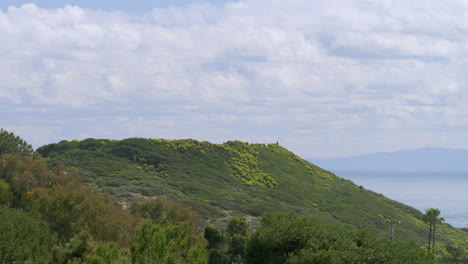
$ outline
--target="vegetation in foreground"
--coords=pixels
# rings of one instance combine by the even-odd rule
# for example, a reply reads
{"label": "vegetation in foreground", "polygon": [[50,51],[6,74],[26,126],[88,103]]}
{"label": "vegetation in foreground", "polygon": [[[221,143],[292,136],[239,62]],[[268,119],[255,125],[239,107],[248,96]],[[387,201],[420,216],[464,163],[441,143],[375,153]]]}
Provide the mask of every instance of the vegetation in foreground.
{"label": "vegetation in foreground", "polygon": [[99,193],[97,189],[82,184],[75,170],[58,165],[53,171],[48,169],[41,159],[5,154],[0,158],[0,235],[2,239],[0,243],[0,260],[5,263],[154,263],[206,263],[208,255],[203,238],[198,233],[190,210],[180,205],[161,199],[137,204],[129,210],[125,210],[110,195]]}
{"label": "vegetation in foreground", "polygon": [[[101,192],[88,182],[83,182],[76,168],[66,167],[59,162],[50,169],[39,155],[25,155],[3,154],[0,160],[0,232],[2,239],[0,243],[0,259],[5,263],[215,263],[312,263],[360,263],[364,260],[368,263],[433,263],[432,255],[418,245],[399,241],[391,241],[372,231],[356,229],[348,225],[325,223],[320,216],[302,216],[295,213],[264,214],[258,230],[249,235],[249,226],[244,218],[230,217],[219,233],[219,228],[208,226],[201,235],[203,221],[189,208],[161,197],[152,199],[145,197],[133,200],[126,210],[110,196]],[[272,188],[281,184],[281,180],[263,175],[259,178],[262,186]],[[438,257],[457,263],[456,253]],[[459,245],[452,245],[446,249],[459,253]],[[250,182],[241,180],[244,184],[251,187]]]}
{"label": "vegetation in foreground", "polygon": [[330,225],[316,218],[282,213],[284,214],[267,214],[262,219],[261,228],[250,237],[246,247],[246,263],[282,263],[292,263],[296,264],[303,263],[334,263],[338,264],[359,263],[413,264],[434,263],[431,255],[425,253],[423,249],[418,248],[416,244],[382,238],[365,229],[358,230],[342,225]]}

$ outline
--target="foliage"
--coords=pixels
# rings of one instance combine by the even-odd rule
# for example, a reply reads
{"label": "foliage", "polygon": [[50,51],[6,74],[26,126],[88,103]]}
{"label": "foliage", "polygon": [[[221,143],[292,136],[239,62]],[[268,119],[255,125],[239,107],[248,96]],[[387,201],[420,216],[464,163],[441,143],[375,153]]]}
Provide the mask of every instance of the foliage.
{"label": "foliage", "polygon": [[[120,201],[131,204],[135,196],[162,196],[190,207],[204,220],[210,220],[210,224],[219,229],[225,226],[232,215],[245,215],[252,219],[252,226],[258,225],[257,218],[265,212],[290,210],[305,215],[312,214],[330,223],[345,223],[357,228],[366,228],[383,236],[388,236],[387,228],[382,224],[382,219],[393,219],[404,222],[395,231],[395,238],[415,242],[422,247],[427,241],[427,228],[423,221],[424,214],[415,209],[389,199],[380,194],[367,190],[317,167],[277,144],[251,144],[235,141],[218,144],[197,141],[192,139],[176,140],[131,138],[122,140],[90,139],[79,141],[65,141],[41,147],[37,150],[52,168],[59,160],[67,166],[75,168],[85,179],[85,183],[96,187],[101,191],[109,193]],[[465,231],[453,228],[446,224],[440,224],[437,228],[438,242],[442,244],[452,241],[463,241],[467,235]],[[267,181],[266,175],[272,179]]]}
{"label": "foliage", "polygon": [[8,206],[13,202],[14,198],[13,194],[11,190],[10,186],[5,180],[1,179],[0,180],[0,206],[2,205],[6,205]]}
{"label": "foliage", "polygon": [[207,263],[207,254],[201,247],[193,243],[190,243],[189,234],[189,228],[187,224],[167,225],[154,224],[150,222],[143,222],[141,226],[139,227],[136,238],[131,249],[132,263],[138,263],[136,264],[147,263],[169,264],[176,263]]}
{"label": "foliage", "polygon": [[76,235],[70,239],[70,241],[66,243],[64,247],[56,247],[54,258],[54,263],[67,263],[70,261],[81,259],[83,256],[89,249],[88,240],[89,242],[89,234],[83,231],[79,233],[81,234]]}
{"label": "foliage", "polygon": [[133,239],[134,228],[137,218],[121,208],[114,199],[107,195],[102,195],[95,188],[83,186],[81,182],[81,178],[74,169],[67,168],[60,163],[55,166],[54,170],[49,170],[43,160],[30,157],[24,157],[6,154],[0,157],[0,201],[5,204],[25,209],[35,214],[42,220],[49,224],[52,230],[58,234],[60,242],[66,242],[84,230],[88,230],[96,239],[104,241],[114,241],[120,244],[130,244]]}
{"label": "foliage", "polygon": [[225,251],[217,249],[211,249],[210,252],[208,263],[209,264],[232,264],[232,261],[230,256]]}
{"label": "foliage", "polygon": [[4,207],[0,207],[0,259],[2,263],[20,263],[24,262],[35,263],[49,263],[52,258],[52,249],[57,240],[55,233],[51,232],[48,226],[29,214],[19,210]]}
{"label": "foliage", "polygon": [[28,194],[27,205],[28,209],[35,212],[51,226],[60,236],[60,241],[65,241],[84,230],[88,231],[93,237],[99,241],[113,241],[123,245],[129,245],[133,239],[134,227],[137,223],[138,219],[122,209],[109,195],[101,195],[95,188],[80,186],[62,186],[58,185],[47,189],[45,188],[36,189]]}
{"label": "foliage", "polygon": [[444,218],[439,218],[441,211],[435,208],[425,209],[426,214],[424,216],[424,220],[429,226],[429,236],[427,249],[429,253],[430,252],[432,247],[432,254],[435,254],[435,245],[436,247],[435,241],[436,229],[436,225],[445,221]]}
{"label": "foliage", "polygon": [[154,224],[158,224],[163,226],[172,225],[178,225],[183,224],[188,226],[188,243],[191,244],[200,239],[199,238],[198,230],[199,224],[199,217],[191,209],[178,203],[170,201],[161,196],[157,198],[139,199],[134,200],[130,209],[131,213],[140,215],[149,220]]}
{"label": "foliage", "polygon": [[380,238],[367,230],[355,230],[349,227],[341,225],[330,225],[316,218],[300,216],[293,213],[265,214],[262,219],[261,228],[254,233],[249,240],[246,247],[246,263],[339,263],[402,263],[432,263],[432,258],[414,244]]}
{"label": "foliage", "polygon": [[166,224],[170,223],[175,224],[186,222],[184,223],[196,223],[198,220],[197,214],[196,216],[193,211],[186,207],[180,204],[170,201],[163,197],[159,197],[155,199],[154,198],[144,199],[137,199],[133,201],[130,211],[134,214],[139,214],[144,217],[152,220],[156,224]]}
{"label": "foliage", "polygon": [[33,149],[31,145],[30,145],[18,136],[16,136],[11,132],[6,131],[2,129],[0,129],[0,156],[4,154],[12,154],[22,156],[31,156],[33,153]]}
{"label": "foliage", "polygon": [[132,263],[125,249],[119,248],[117,244],[111,242],[109,243],[99,243],[93,246],[91,250],[87,253],[81,256],[81,258],[77,258],[70,261],[67,263],[74,264],[106,264],[110,263],[117,264],[121,264]]}
{"label": "foliage", "polygon": [[8,154],[0,156],[0,179],[3,183],[2,192],[6,192],[10,204],[14,206],[19,206],[25,194],[36,188],[47,188],[54,185],[73,184],[79,184],[80,178],[75,171],[64,167],[63,164],[57,164],[54,171],[49,170],[44,162],[39,159],[34,159],[31,157],[24,157]]}
{"label": "foliage", "polygon": [[249,228],[245,218],[232,217],[227,224],[227,232],[222,234],[214,227],[208,226],[205,229],[204,236],[208,243],[208,247],[210,250],[210,257],[208,263],[213,264],[236,263],[241,263],[245,252],[244,250],[246,242],[248,239],[247,233]]}
{"label": "foliage", "polygon": [[223,237],[221,233],[215,228],[211,226],[206,226],[204,232],[204,237],[208,242],[208,248],[211,249],[215,249],[220,247],[222,240],[223,242]]}
{"label": "foliage", "polygon": [[464,251],[462,247],[461,247],[455,243],[452,242],[445,245],[444,244],[444,248],[445,254],[444,254],[438,258],[438,263],[468,263],[468,254]]}
{"label": "foliage", "polygon": [[[53,170],[49,170],[43,159],[36,157],[25,157],[7,154],[0,157],[0,202],[5,205],[18,207],[30,212],[27,216],[41,221],[45,231],[40,236],[48,252],[42,254],[43,259],[27,247],[21,247],[23,256],[13,255],[11,249],[19,246],[13,239],[22,240],[28,232],[34,236],[31,240],[35,250],[42,250],[37,241],[34,226],[20,224],[18,230],[12,227],[12,221],[7,221],[9,217],[1,217],[0,229],[2,239],[9,243],[8,247],[0,248],[2,260],[24,260],[42,263],[130,263],[132,257],[138,259],[138,253],[134,250],[130,256],[129,245],[137,245],[141,238],[135,239],[137,225],[141,216],[132,215],[121,207],[110,195],[103,195],[93,187],[83,185],[77,168],[68,168],[59,162],[55,164]],[[196,231],[197,217],[189,208],[160,197],[156,200],[134,201],[132,209],[135,213],[149,217],[158,231],[158,238],[165,237],[166,241],[159,241],[159,249],[163,248],[164,253],[174,252],[173,260],[183,263],[207,263],[208,254]],[[102,144],[88,139],[82,146],[85,149],[96,149]],[[159,173],[166,171],[164,165],[160,163],[155,171]],[[57,236],[49,230],[57,232],[60,244],[56,244]],[[14,231],[9,233],[4,230]],[[0,246],[4,245],[2,240]],[[47,230],[51,235],[46,234]]]}
{"label": "foliage", "polygon": [[271,187],[277,185],[277,182],[267,173],[260,169],[260,161],[258,157],[259,153],[256,149],[256,147],[244,142],[236,141],[229,141],[223,145],[229,152],[232,156],[231,161],[231,167],[235,170],[236,174],[244,183],[248,185],[252,185],[257,184],[263,186],[263,185]]}
{"label": "foliage", "polygon": [[248,223],[247,223],[245,218],[243,218],[233,217],[229,222],[226,230],[229,235],[233,236],[235,235],[246,236],[248,231]]}
{"label": "foliage", "polygon": [[[399,240],[416,240],[421,246],[426,236],[424,220],[438,224],[437,231],[440,242],[435,244],[435,224],[430,229],[430,241],[433,251],[437,247],[437,262],[463,262],[466,246],[461,243],[466,233],[442,223],[438,217],[426,217],[416,210],[355,185],[307,162],[277,144],[251,144],[238,141],[230,141],[221,145],[193,140],[131,139],[123,140],[89,139],[48,145],[37,149],[44,157],[8,154],[0,156],[0,204],[21,209],[0,208],[1,256],[9,262],[64,263],[241,263],[244,259],[249,263],[424,263],[433,258],[413,244],[405,243]],[[315,219],[294,214],[271,214],[263,216],[261,226],[249,239],[246,217],[230,217],[231,214],[250,215],[249,221],[267,211],[279,211],[292,210],[303,214],[314,214]],[[397,229],[397,241],[391,242],[385,239],[381,219],[400,219],[405,223]],[[218,227],[225,226],[226,234],[210,226],[205,228],[204,236],[207,240],[209,251],[198,233],[199,217],[192,209]],[[22,255],[15,255],[11,249],[25,239],[25,233],[31,236],[26,247],[21,242]],[[130,206],[131,214],[109,195],[103,195],[100,191],[108,192]],[[354,229],[348,226],[326,224],[323,220],[334,223],[346,223],[358,228],[369,227],[372,231]],[[141,218],[147,219],[136,229]],[[156,198],[143,197],[160,195]]]}
{"label": "foliage", "polygon": [[208,257],[206,249],[200,242],[200,237],[197,233],[198,216],[193,213],[189,208],[177,203],[169,201],[163,197],[159,197],[155,199],[135,200],[130,208],[131,212],[138,214],[150,220],[151,224],[143,224],[138,234],[132,249],[132,255],[133,263],[144,263],[154,261],[157,263],[206,263]]}

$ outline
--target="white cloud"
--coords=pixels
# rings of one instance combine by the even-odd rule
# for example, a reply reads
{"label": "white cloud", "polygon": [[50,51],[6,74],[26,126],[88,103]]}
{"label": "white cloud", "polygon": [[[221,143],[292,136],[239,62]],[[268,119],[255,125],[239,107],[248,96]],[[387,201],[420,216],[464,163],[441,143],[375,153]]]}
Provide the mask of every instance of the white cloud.
{"label": "white cloud", "polygon": [[[31,111],[30,115],[42,120],[68,118],[67,125],[87,132],[52,128],[53,136],[44,137],[43,144],[52,138],[80,136],[105,137],[145,136],[158,137],[195,137],[203,139],[224,140],[239,138],[258,140],[279,139],[305,157],[345,155],[388,148],[431,145],[459,146],[461,130],[468,125],[465,102],[468,96],[465,70],[468,65],[468,22],[464,18],[468,12],[468,2],[451,0],[441,1],[367,1],[245,0],[216,7],[206,4],[200,4],[156,9],[140,17],[118,12],[96,11],[73,6],[56,9],[42,9],[30,4],[0,12],[0,102],[8,107],[10,115],[21,107],[69,113],[56,117]],[[30,127],[18,118],[0,120],[11,127]],[[98,118],[96,122],[85,121],[90,117]],[[319,155],[312,150],[320,148]]]}

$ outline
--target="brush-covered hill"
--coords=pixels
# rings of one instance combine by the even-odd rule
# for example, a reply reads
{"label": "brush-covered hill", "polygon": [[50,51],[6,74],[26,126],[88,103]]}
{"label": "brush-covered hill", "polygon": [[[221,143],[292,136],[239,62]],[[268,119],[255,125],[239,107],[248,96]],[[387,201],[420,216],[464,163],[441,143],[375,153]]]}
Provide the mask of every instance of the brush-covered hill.
{"label": "brush-covered hill", "polygon": [[[67,166],[76,168],[89,184],[111,194],[122,202],[131,201],[134,196],[156,196],[163,195],[169,198],[190,205],[205,220],[215,223],[232,214],[240,214],[254,219],[263,213],[274,211],[293,211],[303,214],[312,214],[333,223],[344,223],[360,228],[366,228],[385,235],[389,227],[383,225],[383,220],[401,221],[404,223],[396,227],[396,237],[407,240],[415,240],[421,245],[426,241],[427,229],[422,219],[422,213],[415,209],[389,199],[380,194],[367,190],[318,167],[306,161],[284,148],[276,144],[253,144],[237,141],[229,141],[223,144],[215,144],[193,140],[174,140],[132,138],[123,140],[93,139],[66,141],[41,147],[36,150],[51,164],[61,161]],[[441,243],[451,240],[461,241],[466,232],[443,225],[438,231]]]}

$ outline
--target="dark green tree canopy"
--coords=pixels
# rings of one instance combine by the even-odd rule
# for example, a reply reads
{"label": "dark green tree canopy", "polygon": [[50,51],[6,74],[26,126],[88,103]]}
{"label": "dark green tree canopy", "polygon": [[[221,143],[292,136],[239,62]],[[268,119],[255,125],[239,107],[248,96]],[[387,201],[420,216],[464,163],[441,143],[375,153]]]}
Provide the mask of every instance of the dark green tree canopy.
{"label": "dark green tree canopy", "polygon": [[385,264],[429,264],[434,263],[432,257],[414,244],[401,241],[384,239],[368,230],[357,230],[347,226],[329,224],[317,218],[298,215],[294,213],[263,214],[260,228],[252,234],[245,248],[246,263],[264,264],[288,264],[311,263],[324,264],[332,263],[337,264],[360,263]]}
{"label": "dark green tree canopy", "polygon": [[7,154],[7,153],[12,154],[23,156],[30,156],[34,153],[32,146],[30,145],[18,136],[16,136],[11,132],[5,131],[7,130],[0,129],[0,155]]}
{"label": "dark green tree canopy", "polygon": [[233,217],[229,222],[227,226],[227,233],[231,235],[236,235],[247,236],[248,228],[248,223],[247,223],[245,218],[243,218]]}
{"label": "dark green tree canopy", "polygon": [[31,214],[15,209],[8,208],[0,206],[0,259],[1,263],[50,263],[52,256],[51,248],[56,244],[57,239],[56,235],[52,232],[47,224],[43,223],[37,218],[33,217]]}
{"label": "dark green tree canopy", "polygon": [[211,226],[207,226],[205,229],[204,233],[204,237],[208,242],[208,247],[211,248],[215,248],[219,246],[223,239],[222,234],[215,228]]}

